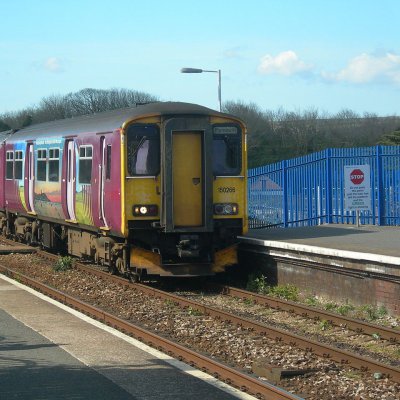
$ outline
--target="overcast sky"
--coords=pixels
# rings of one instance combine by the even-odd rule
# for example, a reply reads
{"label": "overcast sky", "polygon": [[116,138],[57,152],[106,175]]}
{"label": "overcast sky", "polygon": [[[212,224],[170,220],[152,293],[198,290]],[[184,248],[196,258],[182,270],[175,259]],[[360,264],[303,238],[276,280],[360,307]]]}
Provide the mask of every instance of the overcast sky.
{"label": "overcast sky", "polygon": [[162,100],[187,101],[218,108],[217,73],[180,74],[181,67],[192,67],[222,71],[222,100],[253,102],[263,109],[305,110],[312,107],[333,113],[345,108],[360,112],[375,112],[381,115],[400,115],[400,0],[394,0],[176,0],[85,0],[0,0],[1,12],[0,47],[0,113],[15,111],[38,103],[41,98],[53,94],[64,94],[86,88],[125,88],[143,91],[157,96]]}

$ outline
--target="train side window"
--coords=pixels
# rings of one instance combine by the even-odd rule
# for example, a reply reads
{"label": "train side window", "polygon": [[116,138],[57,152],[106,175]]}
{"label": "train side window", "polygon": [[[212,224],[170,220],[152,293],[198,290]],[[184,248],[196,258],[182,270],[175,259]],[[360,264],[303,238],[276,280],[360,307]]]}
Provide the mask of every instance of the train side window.
{"label": "train side window", "polygon": [[19,150],[17,151],[15,151],[14,170],[14,179],[19,179],[19,180],[23,179],[23,152]]}
{"label": "train side window", "polygon": [[111,145],[107,145],[106,150],[106,179],[109,180],[111,179],[111,159],[112,151],[111,153],[112,148]]}
{"label": "train side window", "polygon": [[217,176],[234,176],[239,174],[241,170],[241,129],[236,125],[214,125],[213,130],[213,173]]}
{"label": "train side window", "polygon": [[37,170],[36,177],[37,181],[46,181],[47,179],[47,149],[38,149],[37,152]]}
{"label": "train side window", "polygon": [[14,152],[12,151],[7,151],[6,154],[6,179],[13,179],[13,175],[14,171],[13,172],[14,156]]}
{"label": "train side window", "polygon": [[92,166],[92,157],[93,149],[91,145],[81,145],[79,151],[79,184],[91,184]]}
{"label": "train side window", "polygon": [[155,176],[159,174],[160,170],[160,135],[158,126],[154,124],[136,124],[128,127],[127,138],[127,170],[128,176]]}
{"label": "train side window", "polygon": [[59,166],[60,150],[57,148],[53,148],[49,149],[49,181],[52,182],[59,182]]}

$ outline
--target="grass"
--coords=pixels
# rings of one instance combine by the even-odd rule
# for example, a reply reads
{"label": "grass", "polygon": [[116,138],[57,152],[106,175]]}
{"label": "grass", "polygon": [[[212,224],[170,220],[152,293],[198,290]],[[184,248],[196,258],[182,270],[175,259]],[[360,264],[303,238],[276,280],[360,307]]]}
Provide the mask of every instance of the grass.
{"label": "grass", "polygon": [[246,289],[260,294],[269,295],[277,297],[285,300],[296,301],[299,299],[299,289],[294,285],[290,284],[271,286],[267,284],[267,278],[263,275],[258,276],[256,275],[250,275],[247,284]]}
{"label": "grass", "polygon": [[[383,306],[377,306],[369,304],[358,306],[350,304],[346,298],[343,302],[328,301],[323,299],[319,299],[315,294],[312,294],[308,291],[301,293],[299,288],[292,284],[279,285],[275,286],[268,285],[266,276],[258,274],[251,274],[248,279],[246,289],[260,294],[273,296],[285,300],[298,302],[326,310],[341,315],[368,321],[377,321],[381,320],[384,323],[383,319],[388,316],[388,310]],[[245,304],[249,306],[253,304],[252,300],[246,299]]]}
{"label": "grass", "polygon": [[298,301],[299,297],[299,289],[295,286],[291,284],[288,284],[284,285],[278,285],[270,288],[270,290],[269,294],[285,300],[294,301]]}
{"label": "grass", "polygon": [[378,307],[371,305],[365,305],[360,307],[360,312],[365,315],[368,320],[370,321],[374,321],[387,315],[387,309],[383,306]]}
{"label": "grass", "polygon": [[269,286],[267,284],[267,279],[264,275],[258,276],[253,274],[249,276],[249,277],[246,288],[249,291],[255,292],[261,294],[268,294],[269,290]]}
{"label": "grass", "polygon": [[342,305],[341,305],[337,307],[337,311],[340,315],[345,316],[347,316],[348,315],[350,311],[354,311],[355,309],[356,308],[352,305],[347,303]]}
{"label": "grass", "polygon": [[309,295],[311,296],[306,297],[305,302],[307,305],[314,306],[318,305],[318,299],[313,295]]}
{"label": "grass", "polygon": [[322,320],[321,322],[320,320],[319,326],[320,330],[325,331],[327,330],[332,326],[330,322],[326,320]]}
{"label": "grass", "polygon": [[199,310],[195,308],[189,307],[188,307],[188,314],[192,316],[201,316],[204,314]]}
{"label": "grass", "polygon": [[360,380],[362,377],[361,372],[357,371],[345,371],[343,374],[345,377],[351,379],[356,380]]}

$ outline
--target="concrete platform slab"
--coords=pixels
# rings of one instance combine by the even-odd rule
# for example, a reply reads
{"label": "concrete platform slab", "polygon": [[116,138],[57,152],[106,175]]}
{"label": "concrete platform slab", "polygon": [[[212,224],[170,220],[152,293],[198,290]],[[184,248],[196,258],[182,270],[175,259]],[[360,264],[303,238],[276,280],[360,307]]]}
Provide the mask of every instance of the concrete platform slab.
{"label": "concrete platform slab", "polygon": [[[253,399],[253,397],[236,390],[193,368],[153,349],[129,337],[39,294],[33,294],[32,290],[12,281],[0,275],[0,368],[0,380],[8,384],[0,386],[0,399],[86,399],[90,398],[101,399],[194,399]],[[28,393],[38,393],[33,397]]]}
{"label": "concrete platform slab", "polygon": [[368,257],[378,258],[383,255],[381,259],[385,262],[393,262],[400,266],[400,227],[384,226],[386,227],[374,226],[362,226],[358,227],[351,225],[319,225],[321,226],[279,229],[255,229],[249,230],[248,234],[239,238],[246,243],[250,243],[253,239],[265,241],[265,246],[274,245],[283,247],[282,243],[287,243],[287,247],[299,249],[303,248],[310,250],[309,246],[317,247],[319,253],[324,252],[328,255],[333,254],[328,250],[336,250],[354,253],[354,258],[360,258],[360,252],[365,260]]}
{"label": "concrete platform slab", "polygon": [[400,227],[384,226],[322,225],[320,226],[282,229],[278,228],[250,230],[247,235],[240,237],[241,243],[238,251],[245,254],[245,258],[251,255],[251,265],[255,266],[267,276],[270,284],[292,284],[311,293],[329,298],[335,301],[350,302],[355,305],[365,305],[384,306],[391,314],[398,315],[400,311]]}

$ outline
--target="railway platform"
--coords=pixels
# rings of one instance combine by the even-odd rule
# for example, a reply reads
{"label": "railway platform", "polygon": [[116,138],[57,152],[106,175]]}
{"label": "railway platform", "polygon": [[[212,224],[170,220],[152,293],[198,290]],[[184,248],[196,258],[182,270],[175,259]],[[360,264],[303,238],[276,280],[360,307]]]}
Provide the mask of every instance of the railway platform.
{"label": "railway platform", "polygon": [[391,226],[375,226],[363,225],[359,227],[351,225],[333,225],[279,229],[254,229],[249,231],[247,235],[241,237],[240,253],[245,254],[246,260],[250,257],[252,264],[262,271],[269,281],[274,284],[293,284],[313,294],[324,296],[339,301],[347,301],[355,305],[363,305],[370,304],[378,306],[382,305],[395,314],[400,314],[400,228]]}
{"label": "railway platform", "polygon": [[223,400],[242,399],[253,399],[253,397],[236,390],[195,369],[141,343],[80,313],[50,299],[0,274],[0,399],[97,399],[118,400],[133,399],[219,399]]}

